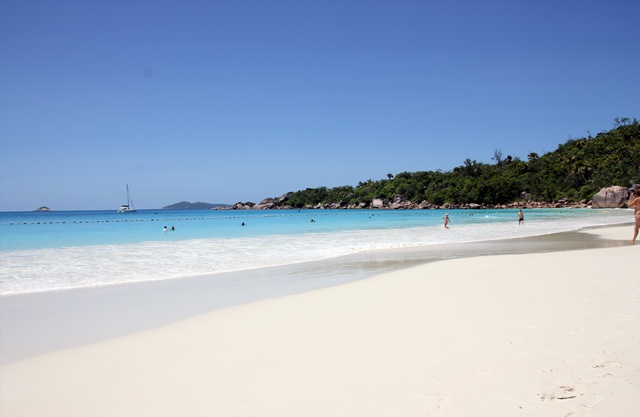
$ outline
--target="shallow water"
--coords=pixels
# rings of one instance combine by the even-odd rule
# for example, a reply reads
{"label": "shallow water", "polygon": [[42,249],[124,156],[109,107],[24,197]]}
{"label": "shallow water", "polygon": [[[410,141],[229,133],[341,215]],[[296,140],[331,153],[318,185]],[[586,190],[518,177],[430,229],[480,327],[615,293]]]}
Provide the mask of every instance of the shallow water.
{"label": "shallow water", "polygon": [[169,279],[245,270],[323,260],[374,250],[425,246],[544,235],[591,226],[617,224],[629,221],[631,214],[626,210],[556,209],[525,210],[525,226],[518,226],[516,210],[449,210],[450,228],[444,229],[442,222],[445,211],[439,210],[382,211],[378,210],[188,211],[141,211],[129,214],[90,211],[84,212],[0,213],[0,294],[12,294]]}

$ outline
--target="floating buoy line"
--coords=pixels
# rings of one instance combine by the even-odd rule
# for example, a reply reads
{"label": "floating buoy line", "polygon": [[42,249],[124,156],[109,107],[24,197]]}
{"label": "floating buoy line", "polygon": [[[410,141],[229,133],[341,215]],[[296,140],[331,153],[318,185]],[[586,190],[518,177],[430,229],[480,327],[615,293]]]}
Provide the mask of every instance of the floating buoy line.
{"label": "floating buoy line", "polygon": [[[240,219],[249,220],[253,218],[303,217],[314,217],[338,215],[365,215],[371,217],[385,214],[386,210],[375,212],[368,211],[363,213],[355,210],[351,213],[350,210],[337,210],[332,212],[328,211],[324,212],[314,212],[278,213],[259,215],[212,217],[182,217],[160,218],[146,218],[138,219],[130,218],[126,219],[82,220],[19,221],[8,221],[2,222],[2,225],[12,226],[16,225],[43,225],[66,224],[85,224],[108,223],[128,223],[151,222],[191,221],[202,220],[212,220],[216,221],[236,219]],[[428,214],[429,211],[423,210],[402,211],[402,214],[411,215],[417,215]],[[393,214],[398,215],[399,211],[393,210]]]}

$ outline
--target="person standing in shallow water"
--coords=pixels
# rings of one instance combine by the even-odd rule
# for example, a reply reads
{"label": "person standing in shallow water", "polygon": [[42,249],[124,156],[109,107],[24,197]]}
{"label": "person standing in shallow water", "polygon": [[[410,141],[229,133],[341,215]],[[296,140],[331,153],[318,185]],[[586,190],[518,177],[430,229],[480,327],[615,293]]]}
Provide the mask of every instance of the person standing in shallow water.
{"label": "person standing in shallow water", "polygon": [[632,245],[634,244],[639,232],[640,228],[640,188],[636,188],[632,193],[630,197],[629,201],[627,205],[630,208],[634,208],[634,215],[635,221],[633,237],[630,241]]}
{"label": "person standing in shallow water", "polygon": [[518,214],[518,221],[519,225],[525,224],[524,223],[524,215],[521,209]]}
{"label": "person standing in shallow water", "polygon": [[444,227],[448,229],[449,228],[448,225],[450,222],[448,213],[446,213],[444,219]]}

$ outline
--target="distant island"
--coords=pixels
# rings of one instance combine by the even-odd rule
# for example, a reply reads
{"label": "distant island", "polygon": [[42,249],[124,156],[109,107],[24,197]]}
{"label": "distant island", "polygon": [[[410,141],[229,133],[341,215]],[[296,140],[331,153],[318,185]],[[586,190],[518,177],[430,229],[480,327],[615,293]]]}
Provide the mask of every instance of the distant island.
{"label": "distant island", "polygon": [[212,209],[227,208],[231,206],[227,204],[214,204],[202,202],[195,202],[193,203],[185,201],[180,202],[161,208],[164,210],[210,210]]}
{"label": "distant island", "polygon": [[43,206],[35,210],[34,211],[38,212],[51,211],[51,209],[45,206]]}

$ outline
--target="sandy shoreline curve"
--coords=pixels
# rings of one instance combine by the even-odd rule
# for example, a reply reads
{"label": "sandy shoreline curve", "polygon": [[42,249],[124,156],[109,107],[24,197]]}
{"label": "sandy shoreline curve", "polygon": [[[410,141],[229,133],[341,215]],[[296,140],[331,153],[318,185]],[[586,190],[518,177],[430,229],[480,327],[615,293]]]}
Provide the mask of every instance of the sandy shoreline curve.
{"label": "sandy shoreline curve", "polygon": [[503,254],[523,254],[593,248],[623,246],[627,244],[625,240],[603,239],[593,234],[571,231],[516,238],[449,244],[428,245],[361,252],[330,259],[234,272],[180,278],[29,293],[0,295],[0,366],[22,359],[50,352],[98,342],[163,326],[221,308],[309,291],[364,279],[375,275],[442,260]]}
{"label": "sandy shoreline curve", "polygon": [[[83,346],[56,351],[11,362],[0,367],[0,415],[5,416],[413,416],[588,416],[593,415],[640,416],[640,246],[618,245],[606,248],[470,257],[440,261],[380,274],[370,278],[312,291],[221,308],[168,325]],[[589,229],[581,232],[620,243],[630,238],[631,226]]]}

